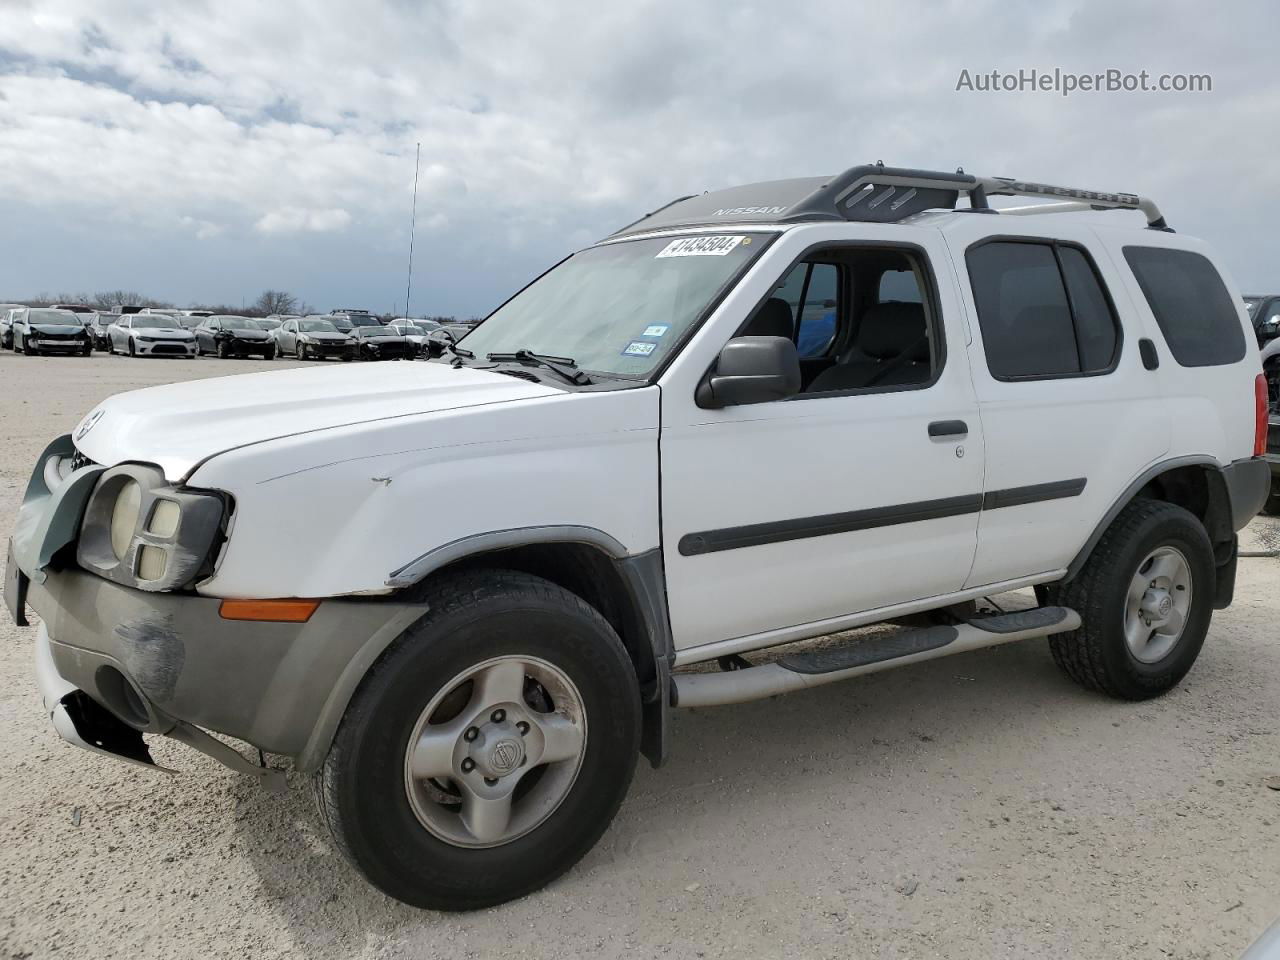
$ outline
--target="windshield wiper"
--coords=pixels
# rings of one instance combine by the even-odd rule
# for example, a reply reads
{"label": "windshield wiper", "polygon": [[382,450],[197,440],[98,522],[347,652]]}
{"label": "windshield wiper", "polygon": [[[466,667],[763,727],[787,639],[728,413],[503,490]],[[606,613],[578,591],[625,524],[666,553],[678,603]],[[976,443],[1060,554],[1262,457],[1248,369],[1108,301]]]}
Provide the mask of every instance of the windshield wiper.
{"label": "windshield wiper", "polygon": [[521,362],[543,367],[552,371],[567,381],[576,385],[588,385],[593,382],[588,374],[578,369],[575,361],[571,358],[547,356],[537,354],[527,349],[521,349],[508,353],[489,353],[486,358],[492,362]]}

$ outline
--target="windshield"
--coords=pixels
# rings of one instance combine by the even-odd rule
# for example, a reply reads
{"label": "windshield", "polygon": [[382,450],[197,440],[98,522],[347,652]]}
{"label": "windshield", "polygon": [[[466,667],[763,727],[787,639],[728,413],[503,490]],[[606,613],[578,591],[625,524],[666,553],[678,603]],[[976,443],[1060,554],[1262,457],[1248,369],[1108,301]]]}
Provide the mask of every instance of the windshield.
{"label": "windshield", "polygon": [[28,322],[32,324],[67,325],[80,325],[81,321],[78,317],[68,311],[49,309],[34,309],[29,311]]}
{"label": "windshield", "polygon": [[527,287],[462,338],[461,345],[479,357],[524,349],[550,356],[572,358],[581,369],[638,378],[650,373],[680,342],[715,298],[766,245],[760,235],[698,235],[626,241],[590,248],[572,256]]}
{"label": "windshield", "polygon": [[215,318],[221,321],[224,327],[228,329],[239,330],[262,330],[263,328],[254,320],[248,318],[231,315],[226,315]]}
{"label": "windshield", "polygon": [[304,332],[339,332],[332,322],[322,320],[299,320],[298,325],[299,331]]}
{"label": "windshield", "polygon": [[347,317],[350,323],[356,326],[361,326],[380,327],[381,323],[377,318],[371,315],[367,315],[354,314]]}
{"label": "windshield", "polygon": [[133,328],[138,329],[173,328],[177,325],[172,318],[161,315],[150,315],[136,314],[131,317],[131,324]]}

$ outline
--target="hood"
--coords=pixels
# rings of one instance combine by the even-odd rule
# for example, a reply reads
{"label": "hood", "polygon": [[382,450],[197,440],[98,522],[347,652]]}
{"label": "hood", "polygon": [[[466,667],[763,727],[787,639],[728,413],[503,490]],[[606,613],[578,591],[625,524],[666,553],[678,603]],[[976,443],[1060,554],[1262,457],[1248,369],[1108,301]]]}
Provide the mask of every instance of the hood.
{"label": "hood", "polygon": [[79,333],[83,332],[85,328],[79,324],[61,324],[36,322],[28,324],[28,329],[33,332],[54,335],[66,335]]}
{"label": "hood", "polygon": [[113,465],[126,460],[157,464],[171,481],[186,477],[201,461],[229,449],[298,434],[384,419],[562,394],[559,389],[492,372],[432,363],[367,365],[277,371],[182,382],[119,394],[106,400],[87,415],[72,433],[79,452],[100,464]]}
{"label": "hood", "polygon": [[268,338],[268,333],[262,330],[247,328],[230,328],[230,332],[238,338],[249,340],[264,340]]}

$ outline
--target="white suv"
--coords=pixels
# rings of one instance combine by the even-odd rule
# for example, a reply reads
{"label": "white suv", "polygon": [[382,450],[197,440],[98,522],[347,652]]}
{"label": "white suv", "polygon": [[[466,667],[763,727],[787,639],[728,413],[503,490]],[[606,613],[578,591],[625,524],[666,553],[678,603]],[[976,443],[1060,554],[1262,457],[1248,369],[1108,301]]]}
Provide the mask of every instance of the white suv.
{"label": "white suv", "polygon": [[[639,751],[657,766],[666,754],[671,708],[746,701],[975,648],[1046,635],[1064,672],[1088,688],[1132,700],[1163,694],[1193,666],[1214,610],[1232,602],[1237,534],[1267,499],[1265,396],[1241,298],[1206,245],[1170,231],[1150,200],[967,176],[863,166],[837,176],[759,184],[678,200],[560,263],[514,296],[436,361],[268,373],[163,386],[110,398],[46,450],[33,473],[12,541],[5,594],[16,619],[38,611],[37,678],[55,727],[70,742],[149,765],[143,733],[172,736],[266,782],[280,778],[205,731],[231,735],[314,774],[322,814],[348,859],[382,890],[413,905],[476,908],[527,893],[562,873],[593,845],[621,804]],[[912,624],[848,643],[754,659],[769,648],[910,615]],[[1040,607],[981,616],[975,599],[1034,586]],[[1099,222],[1117,215],[1021,215],[1100,207],[1141,211],[1148,226]],[[1051,197],[1058,203],[994,212],[989,195]]]}

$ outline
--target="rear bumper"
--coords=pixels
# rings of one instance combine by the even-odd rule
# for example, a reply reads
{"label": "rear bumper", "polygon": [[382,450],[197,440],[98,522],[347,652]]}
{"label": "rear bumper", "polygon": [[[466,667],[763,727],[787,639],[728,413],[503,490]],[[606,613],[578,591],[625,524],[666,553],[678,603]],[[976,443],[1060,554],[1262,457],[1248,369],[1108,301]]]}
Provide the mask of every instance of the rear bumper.
{"label": "rear bumper", "polygon": [[[425,612],[425,607],[372,601],[325,600],[306,624],[227,621],[219,615],[220,600],[179,594],[158,594],[129,589],[80,571],[48,572],[43,583],[30,582],[26,601],[42,618],[36,641],[36,681],[58,734],[75,744],[121,757],[121,750],[91,746],[104,729],[122,743],[141,746],[141,754],[123,758],[148,764],[140,733],[166,734],[192,744],[202,728],[233,736],[266,751],[294,757],[302,769],[311,769],[322,759],[352,692],[368,667],[395,637]],[[95,706],[110,717],[96,716]]]}
{"label": "rear bumper", "polygon": [[1263,508],[1270,493],[1272,475],[1276,467],[1271,461],[1272,455],[1239,460],[1227,465],[1222,471],[1226,483],[1231,506],[1233,529],[1238,531],[1248,524]]}

